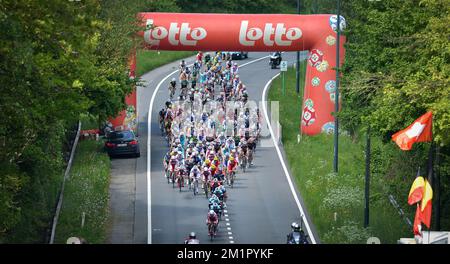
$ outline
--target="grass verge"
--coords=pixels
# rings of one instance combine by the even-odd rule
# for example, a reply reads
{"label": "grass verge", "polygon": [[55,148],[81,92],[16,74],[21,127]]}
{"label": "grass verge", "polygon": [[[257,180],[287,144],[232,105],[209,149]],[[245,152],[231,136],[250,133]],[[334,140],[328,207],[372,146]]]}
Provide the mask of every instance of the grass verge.
{"label": "grass verge", "polygon": [[[111,163],[109,157],[103,150],[103,142],[92,140],[81,140],[78,144],[69,178],[66,182],[63,202],[58,224],[56,230],[55,243],[65,243],[68,238],[73,236],[85,238],[89,244],[106,243],[106,229],[108,221],[109,211],[109,188]],[[82,129],[91,129],[92,127],[84,125]],[[84,212],[84,226],[82,227],[82,220]]]}
{"label": "grass verge", "polygon": [[160,51],[142,50],[137,51],[137,64],[136,73],[138,77],[145,73],[163,65],[184,58],[191,56],[195,54],[195,52],[189,51]]}
{"label": "grass verge", "polygon": [[[268,96],[269,101],[279,101],[280,111],[280,122],[282,126],[282,142],[287,155],[288,162],[312,220],[318,231],[322,243],[366,243],[368,237],[374,236],[379,237],[382,243],[395,243],[401,237],[411,237],[411,231],[388,200],[389,189],[387,182],[373,174],[371,181],[370,212],[370,219],[369,228],[363,228],[364,210],[364,165],[365,157],[364,150],[365,142],[341,134],[339,138],[339,174],[333,174],[333,135],[322,134],[310,137],[303,136],[300,143],[297,143],[302,105],[302,95],[298,96],[295,91],[295,72],[292,68],[286,73],[286,94],[283,95],[280,76],[274,80]],[[372,139],[372,152],[386,152],[388,147],[379,140]],[[305,80],[305,63],[301,67],[303,75],[300,80]],[[398,188],[397,193],[407,193],[404,188]],[[399,204],[407,204],[400,200]]]}

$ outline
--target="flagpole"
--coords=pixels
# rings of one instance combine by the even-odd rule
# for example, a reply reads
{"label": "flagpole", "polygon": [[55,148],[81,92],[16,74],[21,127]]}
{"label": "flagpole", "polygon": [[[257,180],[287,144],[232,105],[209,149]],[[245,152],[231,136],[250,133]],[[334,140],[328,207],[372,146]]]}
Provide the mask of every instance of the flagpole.
{"label": "flagpole", "polygon": [[435,210],[436,212],[435,220],[436,222],[436,231],[440,231],[441,227],[440,226],[440,146],[438,145],[436,145],[436,170],[435,174],[436,180],[436,190],[435,188],[436,194],[436,203],[437,205]]}
{"label": "flagpole", "polygon": [[334,150],[333,169],[335,173],[338,173],[338,156],[339,124],[338,116],[337,115],[339,111],[339,78],[340,56],[339,55],[340,51],[340,0],[337,0],[337,29],[336,52],[336,77],[335,100],[335,117],[334,140]]}
{"label": "flagpole", "polygon": [[[433,175],[433,156],[434,142],[432,141],[430,145],[429,154],[428,154],[427,173],[427,180],[433,191],[435,189],[433,185],[434,184]],[[430,225],[429,231],[432,229],[431,222]]]}
{"label": "flagpole", "polygon": [[366,140],[366,158],[365,167],[366,165],[365,172],[365,200],[364,221],[364,228],[367,228],[369,225],[369,201],[370,181],[370,161],[371,157],[370,146],[370,126],[369,126],[367,131]]}

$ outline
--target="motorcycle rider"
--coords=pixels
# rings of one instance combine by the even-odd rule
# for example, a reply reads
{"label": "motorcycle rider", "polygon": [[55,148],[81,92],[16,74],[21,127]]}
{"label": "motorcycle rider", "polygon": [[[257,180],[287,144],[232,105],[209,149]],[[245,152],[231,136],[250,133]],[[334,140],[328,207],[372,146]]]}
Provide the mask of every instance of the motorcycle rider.
{"label": "motorcycle rider", "polygon": [[279,64],[280,66],[281,60],[282,62],[281,52],[274,52],[270,57],[270,64],[272,67],[272,69],[276,68]]}
{"label": "motorcycle rider", "polygon": [[197,238],[196,240],[196,236],[195,232],[191,232],[189,235],[189,238],[185,240],[184,244],[200,244],[200,242]]}
{"label": "motorcycle rider", "polygon": [[291,225],[292,231],[287,236],[287,244],[308,244],[305,233],[304,232],[301,228],[300,226],[297,222],[293,222]]}

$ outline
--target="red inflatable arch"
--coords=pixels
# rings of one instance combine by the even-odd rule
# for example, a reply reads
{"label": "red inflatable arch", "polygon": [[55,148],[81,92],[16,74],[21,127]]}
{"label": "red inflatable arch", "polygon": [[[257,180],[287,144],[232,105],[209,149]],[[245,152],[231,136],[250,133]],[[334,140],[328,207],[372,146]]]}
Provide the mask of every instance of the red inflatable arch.
{"label": "red inflatable arch", "polygon": [[[336,64],[336,38],[337,22],[336,15],[297,15],[275,14],[209,14],[165,13],[140,13],[141,20],[148,26],[146,31],[141,33],[145,40],[146,48],[158,50],[221,51],[309,51],[305,90],[303,101],[303,110],[301,119],[302,133],[312,135],[322,132],[331,133],[334,129],[334,118],[331,114],[334,110],[335,79],[336,75],[334,68]],[[341,65],[344,58],[344,46],[345,38],[341,37],[340,43],[341,47],[340,61]],[[341,30],[345,28],[345,19],[341,17]],[[135,102],[136,95],[132,94],[131,99]]]}

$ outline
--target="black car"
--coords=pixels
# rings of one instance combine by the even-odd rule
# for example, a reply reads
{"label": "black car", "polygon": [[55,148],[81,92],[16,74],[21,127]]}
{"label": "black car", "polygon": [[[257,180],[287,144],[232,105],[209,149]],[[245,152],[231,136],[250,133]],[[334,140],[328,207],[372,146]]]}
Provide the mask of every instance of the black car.
{"label": "black car", "polygon": [[136,157],[140,157],[140,153],[139,144],[138,140],[133,131],[128,130],[124,131],[114,131],[109,133],[107,137],[107,141],[105,143],[105,148],[107,151],[109,156],[112,157],[116,155],[132,155]]}
{"label": "black car", "polygon": [[226,54],[227,54],[227,53],[231,55],[231,59],[234,60],[239,60],[248,58],[248,52],[222,52]]}

